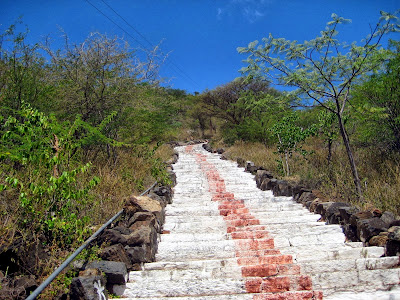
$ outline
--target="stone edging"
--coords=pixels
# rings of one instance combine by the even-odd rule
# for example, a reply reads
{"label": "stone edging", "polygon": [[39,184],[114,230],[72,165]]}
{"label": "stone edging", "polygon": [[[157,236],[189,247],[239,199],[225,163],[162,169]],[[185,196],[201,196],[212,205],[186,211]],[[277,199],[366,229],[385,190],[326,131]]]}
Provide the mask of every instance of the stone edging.
{"label": "stone edging", "polygon": [[[128,271],[141,270],[143,263],[153,262],[158,248],[159,236],[163,232],[162,228],[165,218],[165,208],[167,204],[171,204],[173,193],[171,186],[163,186],[157,185],[145,196],[130,196],[126,201],[123,214],[97,238],[97,245],[107,245],[107,247],[103,248],[98,255],[103,260],[91,262],[79,262],[71,267],[80,270],[79,277],[74,278],[71,283],[70,294],[71,299],[108,299],[108,293],[118,296],[122,295],[126,287],[128,280]],[[176,183],[176,177],[173,171],[172,165],[178,160],[178,154],[174,153],[172,158],[166,162],[166,169],[172,182],[173,187]]]}
{"label": "stone edging", "polygon": [[[340,224],[347,239],[354,242],[359,241],[363,242],[364,246],[380,246],[385,247],[385,256],[392,256],[400,255],[400,217],[388,211],[382,212],[378,210],[372,211],[361,211],[348,203],[342,202],[334,202],[324,198],[319,191],[308,189],[302,186],[293,184],[287,181],[274,178],[273,174],[261,167],[256,166],[253,162],[237,158],[236,161],[239,167],[244,167],[245,171],[255,175],[257,187],[262,190],[272,190],[274,196],[285,196],[292,197],[296,202],[300,203],[312,212],[316,213],[321,215],[321,221],[325,221],[328,224]],[[203,144],[203,148],[209,152],[221,154],[221,159],[227,159],[222,148],[214,150],[209,144]]]}

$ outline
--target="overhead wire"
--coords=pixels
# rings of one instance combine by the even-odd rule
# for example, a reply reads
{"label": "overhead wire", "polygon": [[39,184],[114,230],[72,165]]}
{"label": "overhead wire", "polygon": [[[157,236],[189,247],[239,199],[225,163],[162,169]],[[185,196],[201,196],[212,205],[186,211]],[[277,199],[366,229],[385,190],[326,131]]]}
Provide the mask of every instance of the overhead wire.
{"label": "overhead wire", "polygon": [[[144,48],[145,50],[150,51],[145,45],[132,35],[123,28],[92,3],[88,0],[84,0],[88,3],[94,8],[102,15],[106,18],[125,33],[131,38]],[[106,2],[104,0],[100,0],[111,10],[120,18],[131,28],[145,41],[152,47],[154,47],[154,45],[141,33],[124,18],[114,9]],[[196,81],[195,81],[171,59],[167,57],[166,56],[166,61],[167,61],[180,73],[193,84],[197,87],[199,87],[199,86]],[[161,50],[160,52],[161,54],[165,56],[165,55]]]}

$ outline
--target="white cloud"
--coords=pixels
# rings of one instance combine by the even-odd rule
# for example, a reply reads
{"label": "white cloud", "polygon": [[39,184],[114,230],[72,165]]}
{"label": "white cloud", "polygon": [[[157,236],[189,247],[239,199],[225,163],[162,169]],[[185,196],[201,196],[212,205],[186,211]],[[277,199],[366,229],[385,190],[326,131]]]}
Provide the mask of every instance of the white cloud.
{"label": "white cloud", "polygon": [[264,17],[266,13],[267,6],[275,0],[230,0],[225,7],[219,7],[217,10],[217,19],[222,20],[225,16],[231,17],[240,15],[245,18],[248,22],[253,23]]}

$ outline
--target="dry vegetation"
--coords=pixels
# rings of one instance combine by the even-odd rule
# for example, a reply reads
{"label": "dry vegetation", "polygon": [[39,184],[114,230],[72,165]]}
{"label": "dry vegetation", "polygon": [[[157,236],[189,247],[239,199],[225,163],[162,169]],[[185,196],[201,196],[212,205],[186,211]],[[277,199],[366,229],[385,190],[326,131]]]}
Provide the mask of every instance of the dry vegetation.
{"label": "dry vegetation", "polygon": [[[238,141],[234,145],[225,148],[226,154],[230,159],[235,160],[240,157],[246,160],[253,161],[256,165],[261,166],[273,172],[277,177],[303,184],[309,188],[318,189],[326,196],[335,201],[340,201],[351,202],[356,205],[363,208],[369,208],[374,207],[383,210],[389,210],[400,215],[400,155],[393,154],[389,156],[366,149],[357,150],[357,162],[360,167],[360,174],[362,179],[364,191],[364,202],[360,203],[354,193],[354,184],[351,179],[351,173],[344,148],[339,144],[335,145],[332,161],[328,164],[327,159],[327,151],[321,144],[318,138],[311,138],[307,141],[308,145],[305,148],[309,150],[313,149],[313,153],[305,157],[295,153],[291,159],[293,175],[288,178],[283,177],[278,165],[279,156],[275,152],[275,148],[266,146],[260,143],[254,143]],[[222,147],[222,142],[216,145]]]}

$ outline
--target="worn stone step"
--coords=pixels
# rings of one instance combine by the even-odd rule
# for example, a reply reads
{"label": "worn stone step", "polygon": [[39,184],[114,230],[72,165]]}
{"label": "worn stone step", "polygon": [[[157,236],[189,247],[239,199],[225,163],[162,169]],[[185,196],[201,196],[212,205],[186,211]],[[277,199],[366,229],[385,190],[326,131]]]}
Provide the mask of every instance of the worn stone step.
{"label": "worn stone step", "polygon": [[359,299],[366,300],[400,300],[400,288],[396,287],[398,288],[394,288],[387,291],[382,291],[364,292],[365,291],[358,292],[337,292],[333,294],[324,297],[324,300],[361,300]]}
{"label": "worn stone step", "polygon": [[208,241],[210,242],[213,241],[217,241],[231,239],[230,235],[226,233],[176,233],[172,232],[169,234],[165,234],[161,235],[161,241],[164,242],[177,242],[175,241],[184,242]]}
{"label": "worn stone step", "polygon": [[[384,253],[384,249],[380,247],[356,248],[337,246],[336,247],[337,248],[329,249],[324,245],[317,247],[314,245],[311,249],[308,247],[296,247],[296,249],[292,249],[295,247],[285,248],[280,248],[281,254],[287,254],[292,255],[295,261],[299,263],[304,262],[319,260],[329,260],[329,261],[345,259],[353,259],[355,260],[361,258],[377,258],[381,257]],[[333,244],[332,247],[335,247]]]}
{"label": "worn stone step", "polygon": [[358,271],[356,270],[344,272],[332,272],[315,274],[311,275],[314,289],[323,289],[325,295],[329,295],[341,291],[350,290],[354,292],[358,292],[380,290],[389,290],[390,288],[399,284],[399,276],[400,269],[387,269],[383,270],[364,270]]}
{"label": "worn stone step", "polygon": [[168,281],[193,280],[217,279],[224,278],[242,279],[242,273],[241,269],[238,265],[224,266],[216,266],[213,264],[209,265],[205,264],[200,268],[196,267],[192,268],[179,269],[157,270],[150,270],[138,271],[130,272],[129,277],[129,282],[152,281],[157,281],[161,282]]}
{"label": "worn stone step", "polygon": [[388,269],[393,268],[399,266],[399,257],[381,257],[377,258],[339,259],[335,259],[334,263],[330,260],[317,260],[301,263],[299,263],[302,271],[306,274],[312,274],[330,272],[344,272],[356,270],[365,270]]}
{"label": "worn stone step", "polygon": [[[254,295],[250,294],[225,294],[221,295],[203,296],[178,297],[158,297],[144,298],[142,297],[139,299],[144,300],[152,300],[156,299],[163,300],[253,300]],[[124,298],[124,300],[132,300],[137,299],[139,298]]]}
{"label": "worn stone step", "polygon": [[167,281],[162,284],[156,281],[146,281],[146,285],[144,289],[143,282],[134,283],[129,281],[126,285],[127,289],[125,290],[124,297],[139,298],[174,297],[192,296],[201,295],[203,296],[208,295],[212,296],[215,295],[219,295],[240,294],[246,292],[244,280],[238,280],[230,278],[220,278],[222,279],[203,280],[189,279],[191,280]]}
{"label": "worn stone step", "polygon": [[181,270],[186,269],[197,269],[201,270],[207,267],[227,267],[238,266],[237,262],[237,258],[228,258],[226,259],[204,259],[200,260],[178,261],[160,261],[149,263],[144,264],[143,270],[172,270],[177,269]]}

